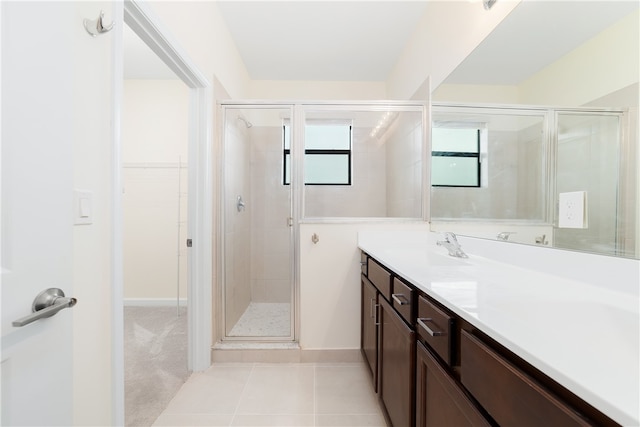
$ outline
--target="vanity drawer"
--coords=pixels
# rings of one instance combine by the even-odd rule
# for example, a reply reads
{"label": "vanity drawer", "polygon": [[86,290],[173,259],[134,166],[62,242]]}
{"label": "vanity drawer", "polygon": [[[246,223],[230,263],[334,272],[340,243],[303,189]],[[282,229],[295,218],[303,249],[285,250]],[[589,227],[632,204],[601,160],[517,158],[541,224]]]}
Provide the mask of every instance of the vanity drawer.
{"label": "vanity drawer", "polygon": [[574,410],[536,382],[477,338],[466,331],[461,330],[461,382],[499,425],[536,426],[587,426],[591,424]]}
{"label": "vanity drawer", "polygon": [[391,297],[393,307],[408,324],[413,324],[413,307],[414,293],[413,289],[397,278],[394,278],[393,283],[393,289]]}
{"label": "vanity drawer", "polygon": [[416,329],[421,339],[425,342],[443,359],[446,364],[451,365],[453,352],[452,351],[454,327],[454,318],[437,307],[423,296],[419,296],[418,301],[418,314],[416,324]]}
{"label": "vanity drawer", "polygon": [[391,300],[391,275],[389,271],[388,271],[374,260],[372,258],[368,258],[367,267],[368,272],[367,277],[387,300]]}

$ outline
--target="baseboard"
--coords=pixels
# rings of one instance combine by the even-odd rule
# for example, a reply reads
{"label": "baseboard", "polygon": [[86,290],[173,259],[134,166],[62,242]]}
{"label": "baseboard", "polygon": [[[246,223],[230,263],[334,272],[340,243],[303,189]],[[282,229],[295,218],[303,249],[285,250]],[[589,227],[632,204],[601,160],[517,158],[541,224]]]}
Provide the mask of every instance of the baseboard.
{"label": "baseboard", "polygon": [[322,363],[353,363],[363,361],[360,349],[342,349],[310,350],[293,347],[289,344],[280,348],[276,345],[272,345],[267,348],[258,346],[255,348],[248,348],[245,346],[223,345],[218,344],[212,349],[211,356],[212,363]]}
{"label": "baseboard", "polygon": [[[153,307],[175,307],[177,302],[175,298],[123,298],[123,306],[130,306]],[[178,302],[180,306],[187,306],[187,298],[180,298]]]}

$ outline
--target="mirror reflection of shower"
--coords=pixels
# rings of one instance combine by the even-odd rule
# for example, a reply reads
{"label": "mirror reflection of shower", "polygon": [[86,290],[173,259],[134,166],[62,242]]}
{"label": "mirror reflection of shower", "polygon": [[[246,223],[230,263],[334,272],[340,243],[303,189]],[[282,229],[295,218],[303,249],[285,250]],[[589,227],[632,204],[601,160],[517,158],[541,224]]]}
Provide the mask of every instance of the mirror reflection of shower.
{"label": "mirror reflection of shower", "polygon": [[224,214],[223,296],[224,336],[226,340],[248,340],[293,341],[293,246],[292,229],[286,221],[291,215],[291,186],[282,184],[283,118],[291,115],[289,108],[248,107],[227,107],[225,111],[223,152],[224,182],[223,186]]}

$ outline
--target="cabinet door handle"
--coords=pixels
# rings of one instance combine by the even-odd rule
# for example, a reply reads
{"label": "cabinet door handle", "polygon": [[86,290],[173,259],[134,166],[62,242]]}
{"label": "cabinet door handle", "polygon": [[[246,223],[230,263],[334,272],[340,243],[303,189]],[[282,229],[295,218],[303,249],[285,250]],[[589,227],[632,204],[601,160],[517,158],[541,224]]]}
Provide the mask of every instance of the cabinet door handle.
{"label": "cabinet door handle", "polygon": [[[406,305],[410,303],[404,294],[392,294],[392,299],[400,305]],[[400,299],[402,298],[403,300]]]}
{"label": "cabinet door handle", "polygon": [[433,318],[418,318],[417,321],[418,325],[422,327],[425,331],[426,330],[429,335],[434,336],[442,336],[446,335],[446,332],[442,331],[435,331],[428,327],[425,322],[433,322]]}
{"label": "cabinet door handle", "polygon": [[375,314],[374,325],[378,326],[380,325],[379,316],[379,310],[380,304],[375,304]]}
{"label": "cabinet door handle", "polygon": [[375,298],[371,298],[370,301],[370,318],[374,318],[375,316],[374,312],[374,308]]}

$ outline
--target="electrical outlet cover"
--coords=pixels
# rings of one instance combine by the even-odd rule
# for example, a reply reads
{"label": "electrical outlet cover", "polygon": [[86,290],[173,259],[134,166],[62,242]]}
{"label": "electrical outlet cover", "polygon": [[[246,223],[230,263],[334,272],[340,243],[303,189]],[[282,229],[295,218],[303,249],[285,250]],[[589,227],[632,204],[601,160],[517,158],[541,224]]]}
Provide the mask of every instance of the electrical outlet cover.
{"label": "electrical outlet cover", "polygon": [[574,192],[559,193],[559,203],[558,228],[587,228],[587,195],[586,191],[578,191]]}

